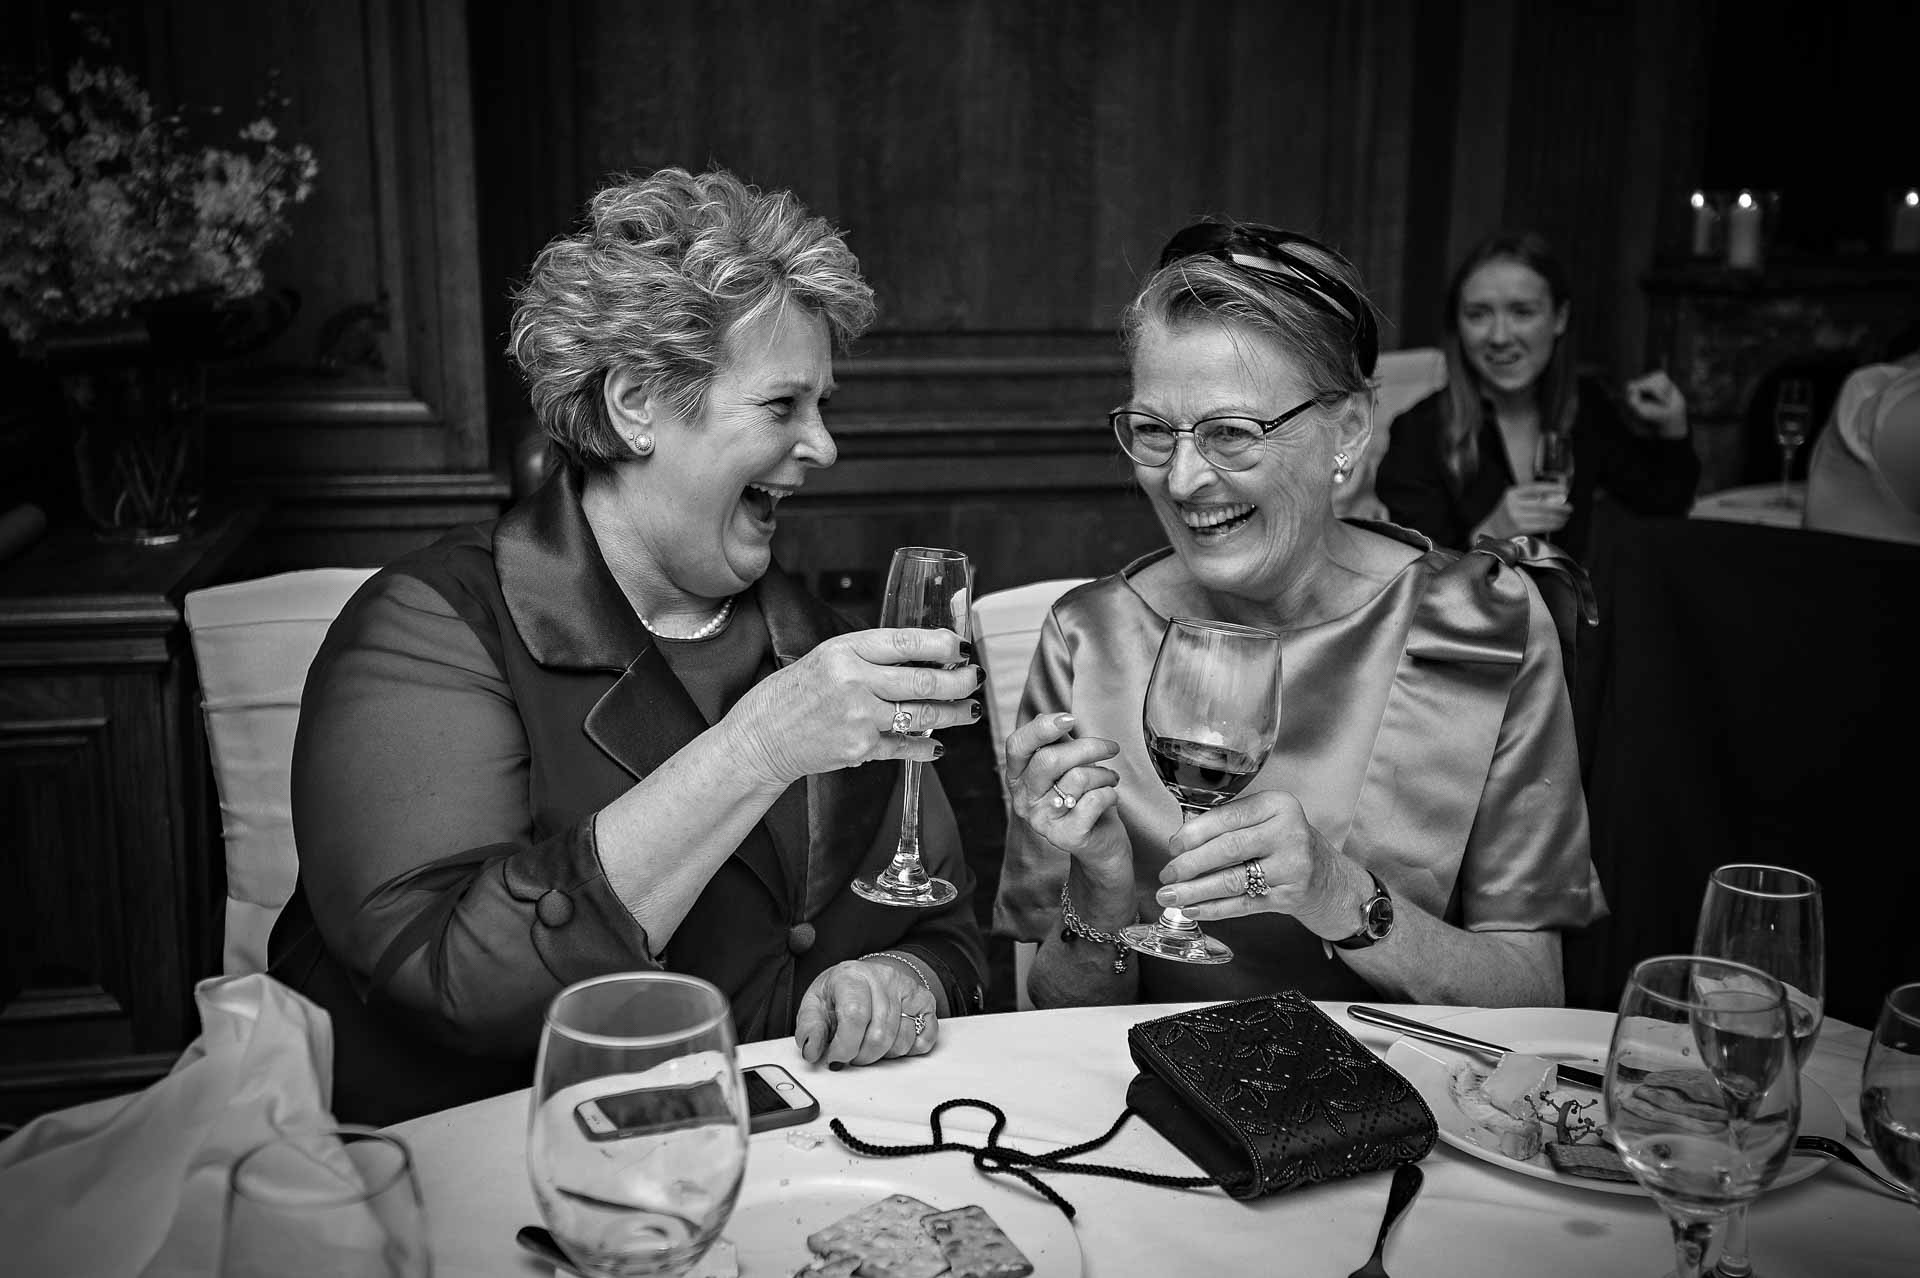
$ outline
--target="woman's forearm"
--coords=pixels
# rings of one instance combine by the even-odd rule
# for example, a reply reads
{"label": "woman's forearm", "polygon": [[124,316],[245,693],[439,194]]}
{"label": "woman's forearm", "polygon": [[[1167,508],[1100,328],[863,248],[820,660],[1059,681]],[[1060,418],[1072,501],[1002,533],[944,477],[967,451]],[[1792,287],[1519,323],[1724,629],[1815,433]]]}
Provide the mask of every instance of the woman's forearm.
{"label": "woman's forearm", "polygon": [[1559,933],[1555,931],[1465,931],[1402,901],[1397,903],[1393,929],[1387,939],[1365,949],[1332,951],[1384,994],[1406,1002],[1474,1006],[1562,1006],[1565,998]]}
{"label": "woman's forearm", "polygon": [[[1041,939],[1028,975],[1028,994],[1037,1007],[1132,1003],[1138,997],[1138,967],[1142,957],[1127,950],[1124,973],[1114,971],[1120,953],[1112,943],[1077,934],[1067,939],[1064,913]],[[1078,928],[1112,935],[1139,918],[1132,882],[1099,885],[1087,878],[1076,862],[1069,872],[1068,895]]]}
{"label": "woman's forearm", "polygon": [[610,886],[645,931],[655,954],[663,949],[719,866],[740,846],[785,788],[740,765],[740,749],[728,720],[722,719],[600,811],[594,824],[598,852]]}

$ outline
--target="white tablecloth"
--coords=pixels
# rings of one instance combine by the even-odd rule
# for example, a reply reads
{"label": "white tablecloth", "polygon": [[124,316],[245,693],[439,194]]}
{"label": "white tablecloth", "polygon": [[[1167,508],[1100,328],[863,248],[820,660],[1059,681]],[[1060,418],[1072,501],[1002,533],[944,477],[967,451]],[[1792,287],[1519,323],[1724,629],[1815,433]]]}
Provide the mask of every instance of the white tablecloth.
{"label": "white tablecloth", "polygon": [[1726,489],[1697,498],[1690,511],[1690,517],[1759,524],[1797,529],[1804,526],[1806,491],[1805,481],[1794,481],[1788,485],[1788,505],[1780,502],[1780,485],[1776,482]]}
{"label": "white tablecloth", "polygon": [[[1005,1142],[1038,1150],[1092,1138],[1119,1114],[1134,1070],[1124,1041],[1127,1026],[1179,1007],[1128,1006],[1011,1013],[946,1021],[938,1048],[927,1057],[835,1072],[800,1063],[790,1039],[741,1046],[742,1064],[783,1064],[819,1097],[823,1115],[804,1130],[826,1133],[828,1120],[839,1116],[858,1137],[862,1121],[924,1124],[931,1107],[956,1096],[991,1100],[1010,1116]],[[1384,1204],[1388,1177],[1375,1175],[1238,1203],[1216,1190],[1170,1190],[1103,1178],[1060,1175],[1050,1182],[1079,1208],[1074,1224],[1087,1278],[1241,1275],[1344,1278],[1368,1256]],[[1667,1222],[1651,1200],[1568,1187],[1511,1173],[1441,1143],[1425,1161],[1426,1187],[1393,1234],[1385,1259],[1395,1278],[1447,1275],[1625,1275],[1652,1278],[1672,1268]],[[528,1094],[519,1092],[413,1120],[393,1128],[417,1153],[439,1275],[534,1275],[549,1272],[514,1245],[517,1226],[540,1222],[523,1167]],[[1806,1181],[1768,1193],[1751,1210],[1751,1245],[1764,1278],[1920,1274],[1920,1212],[1873,1189],[1855,1172],[1832,1164]],[[1865,1031],[1829,1021],[1807,1069],[1851,1117],[1856,1114]],[[1196,1170],[1152,1129],[1137,1119],[1088,1159],[1186,1176]],[[1394,1035],[1348,1019],[1341,1003],[1324,1010],[1383,1055]],[[948,1116],[948,1136],[977,1143],[985,1116],[965,1110]],[[1390,1009],[1428,1021],[1464,1009],[1398,1006]],[[894,1159],[887,1169],[907,1177],[916,1159]],[[967,1155],[942,1152],[924,1158],[965,1161]],[[754,1136],[756,1142],[785,1140],[787,1132]]]}

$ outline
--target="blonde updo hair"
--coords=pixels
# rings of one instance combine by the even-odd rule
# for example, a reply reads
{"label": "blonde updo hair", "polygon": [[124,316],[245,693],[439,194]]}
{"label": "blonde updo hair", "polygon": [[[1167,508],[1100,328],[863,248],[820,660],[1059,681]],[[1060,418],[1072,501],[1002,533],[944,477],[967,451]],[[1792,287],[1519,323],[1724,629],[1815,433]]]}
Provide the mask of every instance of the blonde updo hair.
{"label": "blonde updo hair", "polygon": [[722,169],[698,174],[667,167],[643,178],[618,178],[594,195],[582,229],[549,242],[535,258],[526,282],[516,289],[508,350],[526,380],[536,418],[556,457],[578,470],[604,469],[632,454],[606,417],[602,396],[605,375],[614,368],[629,368],[675,412],[690,419],[699,413],[712,380],[722,365],[725,337],[735,325],[771,307],[794,302],[825,318],[836,349],[843,350],[873,322],[874,295],[839,232],[784,191],[764,192]]}
{"label": "blonde updo hair", "polygon": [[[1310,391],[1324,400],[1370,391],[1378,343],[1374,313],[1354,266],[1341,254],[1310,238],[1256,223],[1196,223],[1170,241],[1159,264],[1121,314],[1121,336],[1128,358],[1136,356],[1143,332],[1150,323],[1174,329],[1202,323],[1221,324],[1269,336],[1298,361]],[[1199,231],[1221,241],[1213,251],[1181,255],[1178,245]],[[1231,260],[1231,252],[1274,263],[1268,270]]]}

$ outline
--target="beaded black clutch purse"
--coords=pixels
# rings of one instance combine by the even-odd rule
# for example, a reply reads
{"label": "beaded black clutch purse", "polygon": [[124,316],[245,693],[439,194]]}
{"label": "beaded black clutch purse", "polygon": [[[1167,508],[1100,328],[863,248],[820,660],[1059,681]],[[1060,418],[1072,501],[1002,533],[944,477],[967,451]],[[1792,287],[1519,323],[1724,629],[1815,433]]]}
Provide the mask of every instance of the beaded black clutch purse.
{"label": "beaded black clutch purse", "polygon": [[1434,1147],[1438,1132],[1432,1111],[1412,1084],[1296,991],[1286,991],[1138,1022],[1128,1032],[1129,1050],[1140,1072],[1128,1090],[1127,1103],[1235,1198],[1249,1199],[1300,1186],[1385,1169],[1421,1159]]}

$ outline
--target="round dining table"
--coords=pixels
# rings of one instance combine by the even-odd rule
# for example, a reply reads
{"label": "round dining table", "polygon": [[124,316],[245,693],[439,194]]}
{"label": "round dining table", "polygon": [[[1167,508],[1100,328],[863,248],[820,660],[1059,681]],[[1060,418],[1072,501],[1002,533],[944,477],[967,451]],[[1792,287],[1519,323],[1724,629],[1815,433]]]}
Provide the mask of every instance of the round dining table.
{"label": "round dining table", "polygon": [[[858,1140],[888,1146],[930,1142],[928,1114],[944,1101],[967,1098],[990,1102],[1006,1115],[1000,1143],[1036,1153],[1093,1139],[1114,1124],[1136,1071],[1126,1043],[1131,1024],[1203,1004],[1114,1006],[1002,1013],[947,1020],[928,1055],[836,1071],[803,1062],[790,1038],[740,1045],[740,1063],[783,1065],[819,1099],[818,1119],[752,1136],[741,1197],[724,1235],[736,1260],[780,1234],[793,1266],[742,1265],[743,1278],[786,1278],[807,1258],[803,1238],[846,1204],[902,1192],[942,1209],[979,1205],[1034,1255],[1035,1278],[1234,1275],[1345,1278],[1368,1259],[1386,1202],[1390,1175],[1373,1173],[1240,1202],[1216,1188],[1171,1188],[1106,1176],[1050,1173],[1043,1179],[1076,1209],[1071,1218],[1017,1180],[979,1172],[964,1151],[863,1158],[846,1147],[828,1127],[835,1118]],[[1662,1275],[1672,1268],[1671,1230],[1654,1201],[1636,1192],[1526,1175],[1443,1140],[1423,1159],[1424,1189],[1391,1232],[1384,1260],[1393,1278],[1507,1275]],[[540,1222],[524,1164],[528,1094],[523,1090],[421,1117],[391,1127],[414,1152],[438,1275],[549,1275],[554,1270],[516,1245],[518,1227]],[[1892,1197],[1854,1170],[1833,1162],[1767,1191],[1750,1209],[1750,1249],[1763,1278],[1920,1274],[1920,1208]],[[1869,1165],[1880,1165],[1858,1134],[1859,1076],[1869,1036],[1859,1027],[1828,1020],[1804,1073],[1838,1105],[1851,1145]],[[1198,1169],[1137,1115],[1106,1144],[1076,1160],[1171,1176],[1194,1176]],[[1346,1016],[1342,1002],[1319,1007],[1379,1056],[1400,1061],[1412,1041]],[[993,1118],[982,1109],[959,1107],[942,1119],[947,1140],[981,1145]],[[1431,1023],[1476,1009],[1382,1004],[1382,1009]],[[1481,1029],[1500,1022],[1483,1012],[1470,1023]]]}

